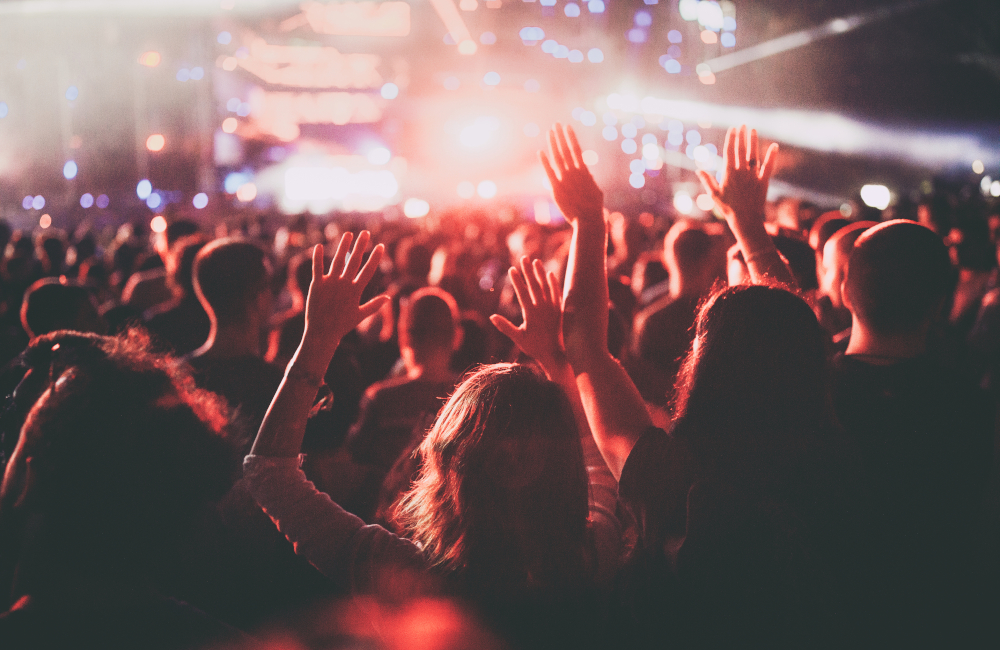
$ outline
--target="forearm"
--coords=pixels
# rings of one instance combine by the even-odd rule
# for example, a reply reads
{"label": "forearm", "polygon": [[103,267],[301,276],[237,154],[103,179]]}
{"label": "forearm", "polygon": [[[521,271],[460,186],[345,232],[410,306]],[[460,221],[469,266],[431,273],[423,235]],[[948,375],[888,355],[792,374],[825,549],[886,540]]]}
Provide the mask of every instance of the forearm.
{"label": "forearm", "polygon": [[728,221],[742,252],[753,283],[758,284],[765,282],[765,278],[783,283],[792,287],[798,287],[795,279],[764,226],[763,215],[738,215]]}
{"label": "forearm", "polygon": [[564,317],[563,330],[567,354],[573,364],[581,357],[607,348],[608,294],[606,263],[606,248],[607,244],[606,227],[603,216],[586,219],[577,219],[574,225],[564,287]]}
{"label": "forearm", "polygon": [[296,457],[300,452],[309,413],[329,362],[322,364],[327,355],[311,351],[306,341],[302,343],[293,358],[265,416],[251,450],[252,455],[274,457]]}

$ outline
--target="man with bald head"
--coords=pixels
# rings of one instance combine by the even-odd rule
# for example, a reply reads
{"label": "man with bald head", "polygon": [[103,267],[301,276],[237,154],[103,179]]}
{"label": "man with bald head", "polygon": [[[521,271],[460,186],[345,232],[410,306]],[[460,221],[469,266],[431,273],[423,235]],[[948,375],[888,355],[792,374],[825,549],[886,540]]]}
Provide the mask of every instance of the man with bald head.
{"label": "man with bald head", "polygon": [[824,244],[819,266],[819,296],[817,314],[821,324],[831,335],[835,343],[850,334],[846,330],[850,327],[852,318],[849,310],[843,305],[842,286],[855,242],[868,229],[879,224],[872,221],[863,221],[849,224],[836,231]]}
{"label": "man with bald head", "polygon": [[951,270],[948,252],[939,235],[913,221],[895,220],[864,230],[854,244],[842,289],[843,304],[850,312],[852,326],[846,352],[834,358],[833,397],[837,417],[861,453],[863,479],[870,493],[872,524],[864,533],[873,553],[869,574],[872,587],[864,597],[872,598],[888,633],[898,644],[900,631],[926,644],[929,637],[944,641],[977,601],[980,569],[977,563],[974,528],[979,517],[992,460],[993,415],[981,390],[928,352],[928,337],[951,291]]}

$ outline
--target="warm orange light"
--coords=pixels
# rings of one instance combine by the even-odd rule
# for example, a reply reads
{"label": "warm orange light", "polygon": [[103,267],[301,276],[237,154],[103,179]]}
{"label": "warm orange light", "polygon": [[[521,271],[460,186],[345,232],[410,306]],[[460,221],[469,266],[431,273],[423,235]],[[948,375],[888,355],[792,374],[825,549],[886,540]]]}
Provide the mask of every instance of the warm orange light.
{"label": "warm orange light", "polygon": [[696,199],[696,204],[698,208],[706,212],[712,210],[715,204],[711,196],[707,194],[699,194]]}
{"label": "warm orange light", "polygon": [[140,65],[151,68],[156,67],[161,61],[161,55],[155,51],[149,51],[144,53],[140,56],[138,61]]}
{"label": "warm orange light", "polygon": [[299,124],[324,124],[373,123],[382,119],[381,99],[366,93],[330,92],[310,93],[268,92],[258,88],[251,91],[249,99],[252,108],[251,115],[257,127],[288,142],[299,136]]}
{"label": "warm orange light", "polygon": [[714,44],[718,42],[718,35],[714,31],[708,30],[703,30],[700,35],[702,41],[707,44]]}
{"label": "warm orange light", "polygon": [[257,187],[252,183],[246,183],[239,188],[236,193],[237,199],[243,202],[250,202],[257,196]]}
{"label": "warm orange light", "polygon": [[467,39],[459,43],[458,50],[460,54],[465,55],[470,55],[474,54],[477,50],[477,46],[475,42],[471,39]]}
{"label": "warm orange light", "polygon": [[146,143],[146,148],[152,152],[160,152],[165,146],[165,137],[160,134],[153,134],[148,137]]}
{"label": "warm orange light", "polygon": [[582,155],[583,161],[587,166],[593,166],[597,164],[599,160],[599,157],[596,151],[592,150],[585,150]]}
{"label": "warm orange light", "polygon": [[236,130],[238,125],[237,118],[229,117],[224,120],[222,124],[222,130],[226,133],[234,133]]}
{"label": "warm orange light", "polygon": [[237,68],[239,61],[234,57],[226,57],[222,63],[222,68],[226,71],[233,71]]}
{"label": "warm orange light", "polygon": [[[381,86],[384,81],[378,70],[381,58],[375,54],[343,53],[332,47],[307,47],[269,44],[262,38],[257,38],[250,44],[250,56],[238,61],[238,65],[267,83],[273,85],[314,88],[372,88]],[[226,70],[227,61],[222,66]]]}
{"label": "warm orange light", "polygon": [[710,85],[715,83],[716,79],[715,75],[712,73],[705,75],[699,75],[699,79],[703,84]]}
{"label": "warm orange light", "polygon": [[157,215],[151,220],[150,225],[151,230],[155,233],[162,233],[166,231],[167,227],[167,222],[165,218],[161,215]]}
{"label": "warm orange light", "polygon": [[301,4],[302,13],[283,21],[280,26],[283,31],[291,31],[307,23],[315,33],[346,36],[407,36],[410,31],[410,5],[405,2],[348,2],[327,4],[315,1],[308,1]]}
{"label": "warm orange light", "polygon": [[41,216],[39,220],[39,225],[42,229],[46,229],[50,227],[52,223],[52,219],[50,215],[46,213]]}

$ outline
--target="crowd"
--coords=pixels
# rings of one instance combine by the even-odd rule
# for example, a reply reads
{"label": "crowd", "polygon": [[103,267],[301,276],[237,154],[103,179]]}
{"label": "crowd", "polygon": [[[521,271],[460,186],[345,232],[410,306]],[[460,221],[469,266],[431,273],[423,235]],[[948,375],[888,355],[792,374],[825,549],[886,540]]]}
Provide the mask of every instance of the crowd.
{"label": "crowd", "polygon": [[5,231],[0,302],[3,481],[0,496],[0,643],[3,647],[222,648],[516,648],[981,646],[994,644],[1000,531],[994,452],[1000,382],[1000,214],[974,198],[927,200],[911,219],[854,220],[807,206],[777,211],[765,199],[779,152],[742,126],[727,133],[721,179],[699,171],[720,220],[609,215],[572,129],[555,125],[541,159],[566,224],[554,226],[459,211],[413,222],[299,219],[271,236],[257,225],[215,237],[197,223],[175,218],[148,246],[126,227],[110,242],[82,229],[70,236]]}

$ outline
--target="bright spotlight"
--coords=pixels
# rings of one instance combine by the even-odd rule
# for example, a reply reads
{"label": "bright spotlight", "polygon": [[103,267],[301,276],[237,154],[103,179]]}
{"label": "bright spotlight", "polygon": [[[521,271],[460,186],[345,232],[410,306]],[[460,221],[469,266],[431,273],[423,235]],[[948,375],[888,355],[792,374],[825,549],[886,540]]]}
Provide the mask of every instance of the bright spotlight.
{"label": "bright spotlight", "polygon": [[156,215],[150,222],[150,226],[151,230],[155,233],[161,233],[166,231],[168,225],[166,219],[161,215]]}
{"label": "bright spotlight", "polygon": [[154,210],[158,208],[162,205],[162,197],[157,193],[151,193],[146,200],[147,205],[150,209]]}
{"label": "bright spotlight", "polygon": [[409,218],[417,218],[425,216],[429,213],[429,203],[424,200],[416,198],[410,198],[405,201],[403,209],[404,215]]}
{"label": "bright spotlight", "polygon": [[885,186],[881,185],[873,185],[865,185],[861,188],[860,193],[862,200],[867,206],[882,210],[888,207],[891,197],[889,189]]}
{"label": "bright spotlight", "polygon": [[40,210],[44,208],[46,202],[44,197],[41,195],[37,195],[32,198],[31,207],[36,210]]}
{"label": "bright spotlight", "polygon": [[63,174],[66,179],[71,179],[75,178],[78,172],[78,167],[74,160],[70,160],[65,163],[63,170]]}
{"label": "bright spotlight", "polygon": [[674,195],[673,202],[673,206],[679,213],[687,215],[691,213],[694,207],[694,203],[691,196],[685,192],[678,192]]}
{"label": "bright spotlight", "polygon": [[585,165],[592,166],[596,165],[599,161],[599,157],[596,151],[592,150],[585,150],[582,154],[583,161]]}
{"label": "bright spotlight", "polygon": [[236,195],[237,199],[242,202],[251,202],[257,195],[257,187],[252,183],[246,183],[237,189]]}
{"label": "bright spotlight", "polygon": [[157,66],[161,61],[161,55],[155,51],[149,51],[142,54],[139,59],[139,64],[146,67],[152,68]]}
{"label": "bright spotlight", "polygon": [[193,198],[192,202],[193,206],[197,209],[202,209],[207,206],[209,201],[208,197],[206,193],[197,193]]}
{"label": "bright spotlight", "polygon": [[222,127],[223,132],[228,133],[233,133],[237,130],[238,123],[237,118],[229,117],[223,120]]}
{"label": "bright spotlight", "polygon": [[152,186],[150,180],[144,179],[137,184],[136,191],[138,198],[143,200],[147,199],[150,195],[152,191]]}
{"label": "bright spotlight", "polygon": [[381,147],[377,147],[368,152],[367,157],[368,162],[373,165],[383,165],[389,162],[391,158],[391,153],[387,148]]}
{"label": "bright spotlight", "polygon": [[996,197],[1000,197],[1000,181],[993,181],[990,187],[990,192],[991,196]]}
{"label": "bright spotlight", "polygon": [[975,160],[972,164],[972,168],[975,174],[982,174],[985,168],[983,162],[980,160]]}
{"label": "bright spotlight", "polygon": [[473,123],[465,127],[461,130],[459,138],[462,145],[468,148],[475,149],[483,148],[492,142],[494,134],[499,128],[499,120],[494,117],[481,117],[476,119]]}
{"label": "bright spotlight", "polygon": [[393,99],[397,97],[399,93],[399,89],[397,85],[390,82],[383,85],[381,89],[381,96],[385,99]]}
{"label": "bright spotlight", "polygon": [[706,194],[699,194],[696,199],[696,203],[697,207],[703,211],[707,212],[713,209],[714,205],[714,201],[710,195]]}
{"label": "bright spotlight", "polygon": [[41,216],[39,220],[39,226],[43,229],[49,228],[52,224],[52,219],[50,215],[46,213]]}
{"label": "bright spotlight", "polygon": [[471,182],[467,181],[462,181],[457,187],[457,192],[460,197],[464,199],[468,199],[473,197],[475,193],[475,186]]}
{"label": "bright spotlight", "polygon": [[488,199],[493,198],[497,193],[497,187],[495,182],[488,180],[484,180],[477,185],[477,193],[481,198]]}
{"label": "bright spotlight", "polygon": [[152,152],[160,152],[165,146],[165,137],[161,134],[153,134],[148,137],[146,143],[146,148]]}
{"label": "bright spotlight", "polygon": [[88,193],[84,193],[80,199],[80,206],[86,209],[92,207],[94,204],[94,198],[92,194]]}

